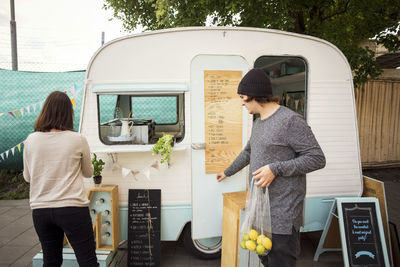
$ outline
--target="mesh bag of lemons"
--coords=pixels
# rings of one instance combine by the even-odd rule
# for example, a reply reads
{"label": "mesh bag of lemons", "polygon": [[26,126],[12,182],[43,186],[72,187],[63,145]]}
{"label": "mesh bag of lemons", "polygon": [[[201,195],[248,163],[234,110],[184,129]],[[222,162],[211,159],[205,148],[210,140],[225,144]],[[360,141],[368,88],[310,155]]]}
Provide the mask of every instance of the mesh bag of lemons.
{"label": "mesh bag of lemons", "polygon": [[268,188],[261,188],[255,185],[252,179],[246,199],[246,206],[244,212],[244,219],[240,229],[240,247],[249,251],[257,253],[259,255],[264,256],[268,254],[272,248],[272,244],[271,237],[272,237],[270,208]]}

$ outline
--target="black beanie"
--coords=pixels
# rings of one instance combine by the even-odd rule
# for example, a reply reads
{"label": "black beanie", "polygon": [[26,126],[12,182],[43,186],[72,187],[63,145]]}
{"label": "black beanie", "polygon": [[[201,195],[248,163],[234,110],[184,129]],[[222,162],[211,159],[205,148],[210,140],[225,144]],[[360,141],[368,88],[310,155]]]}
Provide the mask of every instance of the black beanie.
{"label": "black beanie", "polygon": [[238,87],[238,94],[246,95],[256,97],[265,97],[272,96],[272,89],[270,80],[267,74],[261,69],[251,69],[242,79]]}

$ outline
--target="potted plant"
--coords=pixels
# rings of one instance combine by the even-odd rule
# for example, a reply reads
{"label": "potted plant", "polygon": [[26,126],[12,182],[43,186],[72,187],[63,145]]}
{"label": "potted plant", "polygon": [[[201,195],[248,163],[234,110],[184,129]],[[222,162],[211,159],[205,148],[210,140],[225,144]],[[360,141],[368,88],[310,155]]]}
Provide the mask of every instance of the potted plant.
{"label": "potted plant", "polygon": [[172,147],[174,143],[174,136],[172,135],[163,133],[162,137],[158,139],[157,143],[153,146],[151,150],[152,150],[153,154],[157,154],[161,155],[161,163],[165,163],[166,162],[170,167],[170,157],[172,153]]}
{"label": "potted plant", "polygon": [[102,178],[101,173],[103,169],[103,165],[105,164],[101,159],[97,160],[97,156],[94,152],[92,160],[92,164],[94,168],[94,171],[93,178],[95,186],[99,186],[101,184]]}

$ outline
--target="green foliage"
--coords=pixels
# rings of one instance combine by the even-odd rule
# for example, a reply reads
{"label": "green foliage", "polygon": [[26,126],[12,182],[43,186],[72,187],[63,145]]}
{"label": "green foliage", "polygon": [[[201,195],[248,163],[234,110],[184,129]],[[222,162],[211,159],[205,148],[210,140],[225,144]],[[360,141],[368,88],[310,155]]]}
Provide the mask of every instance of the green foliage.
{"label": "green foliage", "polygon": [[101,176],[102,171],[103,169],[103,165],[105,164],[101,159],[97,160],[97,156],[94,152],[92,160],[92,164],[94,168],[94,172],[93,176],[95,177],[97,176]]}
{"label": "green foliage", "polygon": [[22,171],[14,170],[0,170],[0,200],[13,199],[24,199],[29,198],[29,184],[25,182],[23,176]]}
{"label": "green foliage", "polygon": [[157,143],[153,146],[151,150],[152,150],[153,154],[160,154],[161,156],[161,163],[167,162],[169,166],[170,162],[170,157],[172,153],[172,148],[173,140],[174,136],[172,135],[163,133],[162,137],[158,139]]}
{"label": "green foliage", "polygon": [[267,28],[276,29],[315,36],[329,41],[341,49],[347,58],[355,74],[354,81],[356,85],[366,81],[369,77],[374,79],[382,72],[374,59],[374,52],[368,48],[360,48],[360,42],[375,38],[378,44],[384,44],[391,52],[400,49],[400,41],[398,37],[400,22],[400,1],[384,0],[355,1],[347,0],[253,0],[246,1],[240,0],[223,1],[201,0],[139,0],[135,1],[127,0],[105,0],[104,8],[114,10],[114,17],[122,21],[124,29],[131,31],[139,26],[143,26],[145,30],[155,30],[175,27],[196,26],[205,26],[207,19],[215,26],[237,26]]}

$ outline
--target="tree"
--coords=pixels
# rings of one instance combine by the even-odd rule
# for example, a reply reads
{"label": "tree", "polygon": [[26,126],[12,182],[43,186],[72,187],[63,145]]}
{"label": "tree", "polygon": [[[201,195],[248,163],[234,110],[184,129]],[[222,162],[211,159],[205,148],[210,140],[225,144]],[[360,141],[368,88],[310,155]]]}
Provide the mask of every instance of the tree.
{"label": "tree", "polygon": [[140,25],[146,30],[151,30],[189,26],[205,26],[207,22],[217,26],[238,26],[268,28],[276,29],[314,36],[327,40],[336,45],[346,56],[354,73],[354,82],[356,86],[364,82],[369,78],[376,78],[382,71],[374,59],[375,53],[368,47],[359,47],[362,41],[373,39],[379,44],[383,44],[390,51],[396,51],[400,49],[399,31],[400,25],[400,0],[274,0],[233,0],[229,1],[209,0],[105,0],[104,9],[113,9],[115,17],[121,20],[125,29],[131,31]]}

